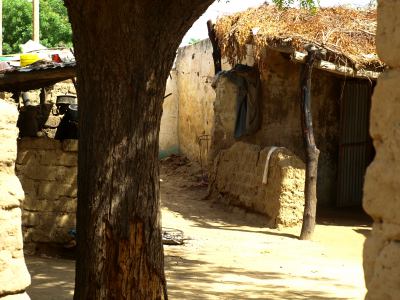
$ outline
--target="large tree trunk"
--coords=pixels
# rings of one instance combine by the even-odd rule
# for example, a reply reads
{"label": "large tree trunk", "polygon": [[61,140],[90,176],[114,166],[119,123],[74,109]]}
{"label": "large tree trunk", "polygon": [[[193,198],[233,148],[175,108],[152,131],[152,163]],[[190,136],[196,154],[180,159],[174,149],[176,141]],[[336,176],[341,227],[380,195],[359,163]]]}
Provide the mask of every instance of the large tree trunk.
{"label": "large tree trunk", "polygon": [[166,288],[161,237],[159,190],[158,139],[165,83],[174,59],[176,50],[184,34],[195,20],[213,0],[196,0],[192,1],[166,0],[65,0],[74,34],[75,53],[78,65],[78,89],[80,121],[77,228],[78,254],[77,252],[75,299],[161,299]]}

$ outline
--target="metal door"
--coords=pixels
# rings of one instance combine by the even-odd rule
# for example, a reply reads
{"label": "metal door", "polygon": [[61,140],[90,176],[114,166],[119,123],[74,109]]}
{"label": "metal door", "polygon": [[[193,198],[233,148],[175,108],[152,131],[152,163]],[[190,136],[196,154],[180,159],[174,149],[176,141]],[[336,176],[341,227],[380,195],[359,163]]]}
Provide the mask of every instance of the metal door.
{"label": "metal door", "polygon": [[358,80],[350,80],[345,83],[341,105],[339,149],[338,188],[337,207],[361,206],[362,202],[364,178],[367,167],[373,158],[374,151],[369,133],[369,119],[373,86],[371,82]]}

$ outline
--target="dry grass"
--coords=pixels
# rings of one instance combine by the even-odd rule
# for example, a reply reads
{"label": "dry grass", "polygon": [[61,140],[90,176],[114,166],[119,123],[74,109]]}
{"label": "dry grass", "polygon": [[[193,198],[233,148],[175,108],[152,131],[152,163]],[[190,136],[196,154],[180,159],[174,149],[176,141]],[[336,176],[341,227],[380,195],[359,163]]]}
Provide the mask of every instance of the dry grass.
{"label": "dry grass", "polygon": [[359,69],[380,70],[383,66],[376,53],[375,36],[377,21],[376,10],[358,10],[341,7],[320,9],[314,14],[306,10],[292,8],[281,10],[271,5],[263,5],[263,6],[221,18],[217,22],[215,27],[223,56],[227,58],[230,63],[234,64],[242,60],[246,54],[246,44],[254,44],[256,57],[260,58],[261,51],[267,46],[305,52],[304,48],[306,44],[312,43],[327,50],[326,60],[342,65],[348,65]]}

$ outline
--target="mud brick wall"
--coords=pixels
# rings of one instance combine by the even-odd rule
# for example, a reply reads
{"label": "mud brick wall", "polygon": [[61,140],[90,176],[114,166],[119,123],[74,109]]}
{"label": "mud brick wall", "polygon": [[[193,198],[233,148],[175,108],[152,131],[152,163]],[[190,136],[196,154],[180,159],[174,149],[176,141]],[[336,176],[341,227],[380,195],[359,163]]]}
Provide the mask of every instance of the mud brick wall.
{"label": "mud brick wall", "polygon": [[30,276],[26,267],[23,252],[23,244],[21,228],[21,204],[24,198],[24,193],[22,189],[21,184],[15,174],[15,162],[17,155],[17,142],[18,130],[16,126],[18,112],[15,106],[0,99],[0,142],[1,146],[0,157],[0,299],[29,299],[24,290],[30,285]]}
{"label": "mud brick wall", "polygon": [[[180,152],[191,160],[206,163],[207,161],[206,155],[208,154],[206,143],[199,144],[199,137],[205,135],[211,136],[214,129],[214,118],[217,117],[214,112],[215,92],[211,85],[215,75],[214,66],[212,55],[213,50],[210,40],[206,39],[198,43],[180,48],[178,50],[176,61],[176,77],[172,76],[176,83],[179,106],[178,134],[179,138],[179,148]],[[254,65],[254,57],[250,48],[249,53],[242,63],[249,65]],[[232,68],[224,58],[222,61],[222,70],[228,70]]]}
{"label": "mud brick wall", "polygon": [[378,53],[381,59],[389,66],[389,70],[380,76],[372,101],[371,120],[370,130],[376,150],[376,157],[367,172],[364,189],[364,208],[374,220],[372,233],[365,243],[364,252],[364,264],[366,284],[368,289],[367,300],[391,300],[400,299],[400,194],[399,190],[400,172],[400,66],[399,50],[400,46],[400,2],[396,0],[380,0],[378,4],[378,22],[377,43]]}
{"label": "mud brick wall", "polygon": [[271,156],[269,163],[268,181],[267,184],[263,184],[263,177],[266,160],[270,147],[264,148],[257,145],[237,142],[231,148],[221,151],[215,160],[211,189],[212,193],[227,203],[260,213],[266,216],[270,227],[287,227],[296,225],[301,223],[304,209],[304,197],[305,165],[300,159],[288,150],[283,148],[277,149]]}
{"label": "mud brick wall", "polygon": [[22,220],[25,244],[28,250],[33,251],[36,243],[49,243],[62,244],[68,242],[71,238],[68,233],[69,230],[75,227],[77,199],[77,160],[78,140],[66,140],[62,141],[46,138],[23,138],[18,141],[18,153],[16,169],[23,188],[25,192],[25,200],[23,203],[23,209]]}
{"label": "mud brick wall", "polygon": [[[200,153],[201,149],[199,143],[198,138],[203,135],[211,135],[211,133],[214,117],[213,105],[215,98],[215,93],[211,85],[214,75],[214,66],[212,60],[212,47],[209,40],[205,40],[195,44],[185,47],[179,48],[177,57],[176,66],[177,73],[176,82],[179,98],[179,112],[178,131],[180,152],[193,161],[200,161]],[[201,154],[206,155],[206,153]]]}

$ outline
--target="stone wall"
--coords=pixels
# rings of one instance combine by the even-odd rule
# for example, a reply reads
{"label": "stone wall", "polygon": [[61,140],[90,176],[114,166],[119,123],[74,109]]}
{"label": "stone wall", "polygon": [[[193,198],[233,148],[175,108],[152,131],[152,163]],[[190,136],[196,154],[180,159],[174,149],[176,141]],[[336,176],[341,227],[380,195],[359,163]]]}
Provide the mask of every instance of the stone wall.
{"label": "stone wall", "polygon": [[305,165],[301,160],[288,150],[283,148],[275,150],[272,154],[268,166],[268,180],[266,184],[262,183],[267,156],[270,148],[263,148],[257,145],[238,142],[228,149],[220,151],[214,163],[214,176],[211,181],[211,188],[214,195],[221,197],[223,201],[236,206],[242,207],[251,211],[260,213],[266,216],[269,221],[269,226],[274,227],[285,226],[285,227],[297,225],[302,221],[304,206],[304,195]]}
{"label": "stone wall", "polygon": [[400,41],[400,2],[396,0],[379,0],[378,5],[378,21],[377,44],[379,57],[390,67],[379,79],[373,98],[371,116],[371,124],[370,131],[373,138],[376,151],[375,159],[368,169],[364,189],[364,207],[374,220],[372,233],[365,243],[364,252],[364,264],[366,284],[368,289],[367,299],[374,300],[392,300],[399,299],[400,295],[400,202],[399,184],[400,164],[400,125],[399,121],[400,111],[400,61],[399,57]]}
{"label": "stone wall", "polygon": [[18,141],[18,154],[16,167],[16,171],[25,192],[25,200],[23,204],[23,211],[22,218],[25,246],[29,252],[35,252],[36,248],[42,243],[62,244],[67,242],[72,239],[68,232],[70,229],[75,228],[77,197],[77,140],[66,140],[62,141],[46,138],[23,138]]}
{"label": "stone wall", "polygon": [[1,146],[0,159],[0,299],[29,299],[24,290],[30,285],[30,276],[26,267],[23,252],[23,242],[21,228],[21,211],[20,207],[24,197],[24,193],[22,189],[21,184],[15,174],[15,162],[17,154],[17,147],[16,140],[18,135],[18,131],[16,125],[18,114],[16,107],[12,104],[0,99],[0,142]]}

